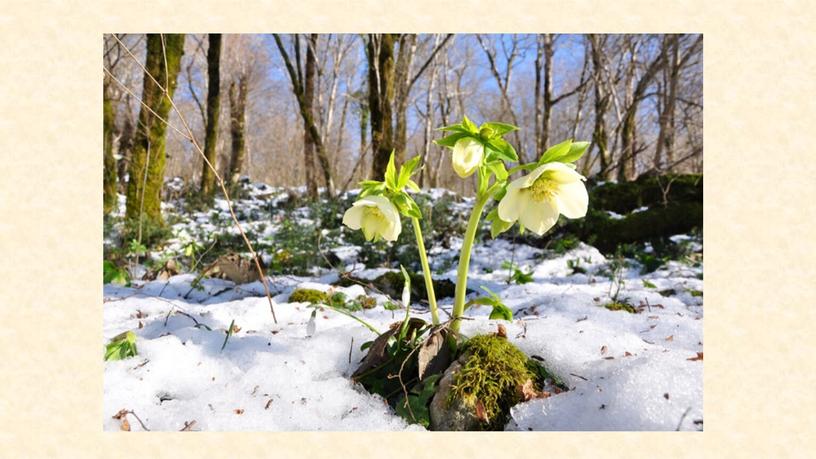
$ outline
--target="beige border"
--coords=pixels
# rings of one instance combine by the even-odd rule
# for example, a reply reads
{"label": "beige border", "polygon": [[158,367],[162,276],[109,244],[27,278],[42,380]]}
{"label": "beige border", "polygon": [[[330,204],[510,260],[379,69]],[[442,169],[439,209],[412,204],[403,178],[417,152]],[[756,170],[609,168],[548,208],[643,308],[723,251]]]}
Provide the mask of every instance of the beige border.
{"label": "beige border", "polygon": [[[578,457],[764,457],[801,456],[815,449],[816,414],[814,341],[816,274],[813,263],[816,184],[810,127],[814,119],[814,11],[806,2],[688,1],[523,1],[377,1],[218,2],[197,0],[92,2],[86,1],[41,2],[6,0],[0,10],[0,263],[0,392],[0,456],[9,457],[368,457],[379,453],[394,457],[455,456]],[[701,434],[571,433],[501,434],[105,434],[101,430],[102,405],[100,251],[101,227],[101,33],[113,31],[330,32],[348,31],[570,32],[701,32],[705,33],[706,147],[706,293],[705,432]]]}

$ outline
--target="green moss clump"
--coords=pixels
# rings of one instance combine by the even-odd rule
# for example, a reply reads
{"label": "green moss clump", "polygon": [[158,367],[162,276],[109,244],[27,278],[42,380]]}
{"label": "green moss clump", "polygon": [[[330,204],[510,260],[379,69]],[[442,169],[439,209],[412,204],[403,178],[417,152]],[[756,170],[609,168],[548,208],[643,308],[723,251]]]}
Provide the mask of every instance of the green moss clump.
{"label": "green moss clump", "polygon": [[463,350],[465,358],[462,370],[455,377],[448,400],[449,405],[457,398],[474,407],[479,401],[483,405],[485,422],[483,427],[488,430],[501,429],[506,422],[511,407],[523,400],[518,390],[528,380],[537,381],[537,377],[528,367],[528,357],[505,338],[494,335],[478,335],[467,341]]}
{"label": "green moss clump", "polygon": [[307,289],[297,289],[292,292],[288,300],[290,302],[298,302],[314,304],[328,304],[330,299],[328,294],[325,292],[313,289]]}
{"label": "green moss clump", "polygon": [[616,301],[603,305],[607,309],[611,311],[623,311],[634,314],[638,312],[636,310],[631,304]]}

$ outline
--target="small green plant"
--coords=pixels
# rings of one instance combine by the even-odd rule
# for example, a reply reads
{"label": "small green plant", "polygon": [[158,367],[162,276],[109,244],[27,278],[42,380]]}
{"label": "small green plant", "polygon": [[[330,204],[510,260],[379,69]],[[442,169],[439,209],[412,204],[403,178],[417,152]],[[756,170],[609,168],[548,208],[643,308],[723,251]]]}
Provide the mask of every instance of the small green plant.
{"label": "small green plant", "polygon": [[638,312],[635,307],[628,303],[619,301],[614,301],[604,305],[605,308],[611,311],[623,311],[634,314]]}
{"label": "small green plant", "polygon": [[474,304],[478,304],[492,307],[492,310],[489,316],[490,319],[494,319],[510,321],[512,322],[513,318],[513,312],[503,303],[498,295],[485,286],[480,286],[486,293],[487,291],[488,296],[480,297],[470,300],[466,305],[466,309]]}
{"label": "small green plant", "polygon": [[521,270],[519,266],[514,263],[509,261],[506,261],[502,263],[501,267],[508,270],[508,278],[507,283],[524,284],[529,283],[533,281],[533,271],[531,270],[525,272]]}
{"label": "small green plant", "polygon": [[656,289],[657,287],[655,284],[645,279],[642,279],[643,286],[646,288],[652,289]]}
{"label": "small green plant", "polygon": [[122,360],[136,356],[138,352],[136,345],[136,337],[135,333],[131,331],[127,331],[116,336],[107,344],[104,359],[105,361],[116,360]]}
{"label": "small green plant", "polygon": [[103,263],[103,284],[110,284],[110,283],[128,286],[130,282],[128,274],[126,270],[117,266],[112,261],[106,260]]}
{"label": "small green plant", "polygon": [[571,270],[572,274],[586,274],[587,270],[581,266],[581,262],[580,259],[568,259],[567,262],[567,267]]}

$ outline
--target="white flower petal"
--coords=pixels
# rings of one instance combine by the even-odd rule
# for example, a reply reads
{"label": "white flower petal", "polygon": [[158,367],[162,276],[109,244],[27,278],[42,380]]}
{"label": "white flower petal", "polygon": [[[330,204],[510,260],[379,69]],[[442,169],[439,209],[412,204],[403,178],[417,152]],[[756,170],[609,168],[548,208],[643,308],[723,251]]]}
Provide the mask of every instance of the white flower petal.
{"label": "white flower petal", "polygon": [[518,189],[512,189],[508,187],[506,195],[500,200],[498,207],[498,214],[501,219],[508,222],[514,222],[519,219],[521,213],[525,206],[523,193],[524,195],[526,193],[522,190]]}
{"label": "white flower petal", "polygon": [[525,201],[526,206],[521,214],[519,220],[522,225],[539,236],[543,235],[549,229],[554,226],[558,219],[558,212],[553,201],[548,200],[543,202],[537,202],[531,199]]}
{"label": "white flower petal", "polygon": [[363,205],[358,206],[356,202],[352,207],[346,210],[343,217],[343,224],[352,229],[357,230],[361,228],[362,220],[363,215],[365,206]]}
{"label": "white flower petal", "polygon": [[565,216],[572,219],[584,217],[586,214],[588,206],[588,193],[583,182],[578,181],[559,185],[555,197],[557,205],[558,211]]}

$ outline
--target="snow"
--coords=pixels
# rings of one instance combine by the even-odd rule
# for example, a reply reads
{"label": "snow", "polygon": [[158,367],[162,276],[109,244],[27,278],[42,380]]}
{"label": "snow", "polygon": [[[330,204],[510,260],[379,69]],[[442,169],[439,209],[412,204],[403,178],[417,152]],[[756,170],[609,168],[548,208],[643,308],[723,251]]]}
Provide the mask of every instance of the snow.
{"label": "snow", "polygon": [[[324,270],[307,277],[284,275],[268,277],[278,322],[274,323],[260,281],[239,286],[221,279],[203,279],[200,288],[191,287],[195,274],[180,274],[165,281],[137,282],[131,287],[104,285],[104,343],[123,331],[132,330],[137,334],[138,356],[126,360],[104,362],[104,430],[119,430],[120,423],[111,417],[123,409],[134,411],[151,431],[175,431],[196,420],[192,430],[220,431],[379,430],[424,430],[401,419],[381,398],[352,383],[350,377],[364,354],[359,347],[376,336],[354,319],[328,309],[316,310],[305,303],[288,303],[289,294],[297,287],[342,292],[352,299],[364,293],[377,299],[378,307],[354,314],[382,331],[406,313],[382,308],[388,298],[357,285],[346,288],[333,287],[338,273]],[[672,261],[645,276],[633,259],[616,277],[610,274],[612,261],[591,246],[581,244],[561,255],[502,239],[485,241],[474,248],[468,287],[479,292],[484,285],[498,294],[515,315],[512,323],[488,319],[490,307],[469,307],[461,331],[466,335],[495,332],[499,322],[506,326],[508,338],[527,354],[538,356],[569,385],[569,391],[515,405],[506,430],[702,430],[703,410],[703,338],[703,266]],[[434,270],[449,266],[435,277],[455,280],[456,266],[445,261],[456,256],[462,239],[452,238],[450,248],[429,247]],[[356,261],[359,247],[343,246],[334,250],[345,266],[361,278],[374,278],[391,268],[367,268]],[[195,219],[173,229],[181,241],[198,238],[209,219]],[[508,272],[501,263],[511,260],[534,279],[523,285],[507,284]],[[640,309],[636,314],[603,308],[620,282],[619,299]],[[702,247],[699,237],[677,235],[675,242]],[[440,299],[443,319],[451,312],[453,298]],[[414,304],[412,314],[431,321],[426,308]],[[283,192],[269,188],[262,190],[270,199],[279,199]],[[248,200],[263,210],[267,204],[252,194]],[[236,328],[222,350],[229,325],[234,320]],[[264,217],[267,229],[272,226],[267,213]],[[132,430],[142,427],[131,419]]]}

